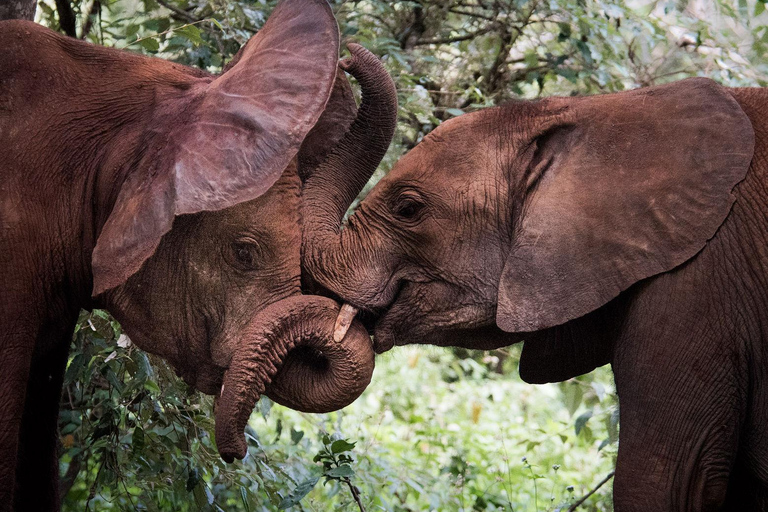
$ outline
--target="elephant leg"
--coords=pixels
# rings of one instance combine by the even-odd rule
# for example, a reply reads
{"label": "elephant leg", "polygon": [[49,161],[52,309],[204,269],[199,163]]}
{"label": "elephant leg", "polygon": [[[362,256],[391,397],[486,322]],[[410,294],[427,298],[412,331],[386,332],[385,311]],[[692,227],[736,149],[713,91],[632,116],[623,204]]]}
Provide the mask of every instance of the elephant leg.
{"label": "elephant leg", "polygon": [[58,489],[59,472],[58,457],[58,431],[57,424],[60,398],[69,345],[67,336],[52,347],[42,356],[34,357],[30,370],[20,436],[16,477],[17,483],[15,497],[15,510],[39,510],[54,511],[59,510],[60,504]]}
{"label": "elephant leg", "polygon": [[[615,373],[620,400],[620,441],[614,486],[615,508],[616,512],[641,511],[719,511],[724,503],[737,453],[742,416],[735,379],[729,379],[727,370],[721,367],[715,376],[703,371],[695,376],[681,360],[681,365],[671,364],[657,371],[659,365],[649,366],[640,363],[641,371],[625,372],[619,367]],[[696,368],[697,362],[691,361]]]}
{"label": "elephant leg", "polygon": [[14,492],[16,485],[16,470],[20,431],[24,410],[24,405],[30,365],[34,343],[28,336],[15,330],[20,328],[16,325],[4,323],[1,326],[4,332],[0,333],[0,393],[0,512],[10,511],[14,502]]}
{"label": "elephant leg", "polygon": [[745,340],[724,328],[722,318],[706,305],[684,300],[686,288],[665,285],[663,276],[644,290],[648,292],[633,301],[612,361],[620,403],[620,439],[614,487],[615,510],[619,512],[638,511],[718,511],[723,506],[737,458],[747,411],[749,383],[749,364],[744,350]]}

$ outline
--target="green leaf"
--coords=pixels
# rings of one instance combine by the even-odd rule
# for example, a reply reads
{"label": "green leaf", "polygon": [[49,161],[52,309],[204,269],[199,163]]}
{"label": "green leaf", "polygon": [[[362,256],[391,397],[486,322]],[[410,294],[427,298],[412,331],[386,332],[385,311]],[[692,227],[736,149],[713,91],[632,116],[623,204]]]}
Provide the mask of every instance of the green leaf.
{"label": "green leaf", "polygon": [[187,25],[174,29],[174,33],[177,35],[180,35],[186,38],[196,46],[203,45],[204,43],[199,28],[194,25]]}
{"label": "green leaf", "polygon": [[102,372],[107,379],[112,385],[118,393],[122,393],[123,387],[124,389],[124,385],[117,377],[117,376],[111,368],[107,367],[106,366],[105,371]]}
{"label": "green leaf", "polygon": [[246,511],[246,512],[250,512],[250,501],[249,503],[247,492],[245,487],[240,487],[240,497]]}
{"label": "green leaf", "polygon": [[139,454],[143,451],[145,444],[145,439],[144,430],[138,426],[134,428],[132,436],[132,449],[135,454]]}
{"label": "green leaf", "polygon": [[268,419],[273,403],[266,395],[262,395],[258,403],[259,409],[262,416],[265,420]]}
{"label": "green leaf", "polygon": [[448,108],[445,112],[453,116],[459,116],[465,113],[464,112],[464,111],[458,108]]}
{"label": "green leaf", "polygon": [[299,430],[295,430],[292,426],[290,433],[291,440],[293,444],[298,444],[304,436],[304,431]]}
{"label": "green leaf", "polygon": [[337,454],[345,452],[350,451],[354,448],[356,443],[352,442],[352,443],[342,439],[333,442],[331,446],[331,451],[333,454]]}
{"label": "green leaf", "polygon": [[142,39],[136,42],[146,50],[153,53],[158,51],[160,46],[158,41],[153,37],[149,37],[151,38]]}
{"label": "green leaf", "polygon": [[755,4],[754,15],[756,17],[762,14],[766,9],[766,4],[761,1],[759,1]]}
{"label": "green leaf", "polygon": [[188,475],[185,487],[188,492],[193,491],[198,484],[200,479],[199,471],[197,467],[193,467],[188,470]]}
{"label": "green leaf", "polygon": [[563,384],[564,402],[570,415],[573,415],[581,404],[583,397],[583,388],[576,382],[570,381]]}
{"label": "green leaf", "polygon": [[279,503],[278,508],[280,510],[285,510],[298,504],[315,486],[319,480],[320,476],[316,477],[311,477],[300,484],[286,497]]}
{"label": "green leaf", "polygon": [[144,388],[152,393],[160,393],[160,389],[158,385],[152,380],[147,379],[144,383]]}
{"label": "green leaf", "polygon": [[339,466],[329,470],[324,473],[326,477],[333,478],[342,478],[354,476],[354,471],[351,466],[347,464],[343,464]]}
{"label": "green leaf", "polygon": [[592,411],[590,410],[580,415],[575,421],[575,432],[578,437],[579,434],[586,425],[588,421],[592,416]]}

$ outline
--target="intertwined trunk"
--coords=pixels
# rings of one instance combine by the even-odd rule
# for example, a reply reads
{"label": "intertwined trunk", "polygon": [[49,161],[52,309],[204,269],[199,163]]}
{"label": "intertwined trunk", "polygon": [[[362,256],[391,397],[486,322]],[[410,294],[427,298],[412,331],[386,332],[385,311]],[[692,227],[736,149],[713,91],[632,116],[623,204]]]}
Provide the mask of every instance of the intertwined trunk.
{"label": "intertwined trunk", "polygon": [[351,240],[348,231],[341,232],[341,222],[347,209],[370,178],[387,151],[395,130],[397,114],[397,96],[393,81],[376,57],[360,46],[353,44],[349,46],[352,56],[339,65],[358,80],[362,90],[362,102],[355,121],[325,162],[302,177],[305,183],[303,195],[303,269],[316,281],[348,299],[363,291],[359,285],[363,278],[354,274],[355,263],[375,255],[365,254],[371,250],[359,243],[359,239]]}
{"label": "intertwined trunk", "polygon": [[255,316],[242,333],[242,340],[230,362],[216,407],[216,441],[220,455],[227,462],[243,458],[247,450],[243,434],[249,416],[260,396],[265,393],[277,402],[297,410],[309,412],[328,412],[342,408],[356,399],[370,382],[374,366],[374,355],[370,338],[361,323],[355,321],[343,341],[333,341],[332,335],[334,323],[340,306],[331,299],[315,296],[294,296],[270,305]]}

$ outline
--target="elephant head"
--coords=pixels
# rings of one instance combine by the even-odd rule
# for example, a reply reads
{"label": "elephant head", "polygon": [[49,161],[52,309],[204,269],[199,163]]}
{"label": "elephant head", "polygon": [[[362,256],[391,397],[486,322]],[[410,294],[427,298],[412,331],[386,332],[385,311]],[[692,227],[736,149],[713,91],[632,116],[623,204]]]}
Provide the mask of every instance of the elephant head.
{"label": "elephant head", "polygon": [[[92,253],[93,291],[96,302],[112,312],[138,346],[169,361],[186,381],[205,393],[217,395],[216,431],[219,450],[225,461],[246,455],[242,431],[257,398],[264,392],[280,403],[302,411],[323,412],[339,409],[354,400],[369,383],[373,368],[373,352],[369,336],[361,326],[339,343],[330,339],[338,304],[324,297],[298,296],[301,292],[301,172],[309,173],[339,141],[353,123],[369,122],[370,108],[364,106],[357,116],[354,98],[343,71],[338,68],[338,27],[326,0],[290,0],[279,4],[266,24],[219,77],[180,78],[156,95],[154,112],[138,141],[144,148],[120,189]],[[378,60],[360,46],[351,45],[352,57],[339,65],[359,79],[365,103],[393,85]]]}
{"label": "elephant head", "polygon": [[[668,85],[593,97],[549,98],[534,102],[519,102],[466,114],[443,123],[399,161],[363,201],[342,232],[330,217],[314,216],[313,236],[305,236],[304,266],[315,279],[355,307],[375,313],[375,349],[381,353],[396,344],[421,343],[487,348],[507,345],[558,326],[579,322],[639,281],[677,267],[697,254],[727,217],[734,200],[732,189],[745,175],[752,157],[754,134],[748,118],[729,92],[707,79],[692,79]],[[559,380],[609,362],[597,354],[590,364],[538,375],[529,362],[536,359],[525,344],[520,374],[531,381]],[[316,173],[338,175],[347,162],[330,158]],[[321,212],[339,206],[316,205]],[[350,196],[337,193],[326,202]]]}

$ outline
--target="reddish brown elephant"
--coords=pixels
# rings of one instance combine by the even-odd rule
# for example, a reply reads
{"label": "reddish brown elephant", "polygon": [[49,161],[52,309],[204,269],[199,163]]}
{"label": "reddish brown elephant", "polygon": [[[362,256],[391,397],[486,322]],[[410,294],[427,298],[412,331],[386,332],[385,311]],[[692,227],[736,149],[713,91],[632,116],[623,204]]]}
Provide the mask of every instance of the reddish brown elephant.
{"label": "reddish brown elephant", "polygon": [[[352,57],[338,66],[339,32],[326,0],[286,0],[219,76],[165,61],[86,44],[25,21],[0,21],[0,510],[57,510],[56,418],[67,351],[80,308],[108,308],[137,345],[168,360],[187,383],[218,397],[216,436],[220,453],[226,461],[245,456],[244,423],[262,391],[280,402],[305,411],[332,411],[354,400],[369,382],[374,364],[370,338],[360,324],[340,344],[329,339],[339,305],[327,298],[301,295],[301,173],[318,164],[349,129],[353,138],[363,119],[382,115],[368,158],[380,159],[393,134],[396,100],[393,83],[375,57],[357,45],[350,46]],[[363,103],[358,111],[342,67],[357,78],[363,90]]]}
{"label": "reddish brown elephant", "polygon": [[[697,78],[667,85],[599,96],[520,102],[467,114],[443,123],[402,159],[361,204],[342,232],[338,221],[347,204],[332,204],[332,198],[351,199],[369,171],[353,146],[338,151],[308,178],[335,182],[336,193],[307,197],[305,268],[314,279],[356,307],[373,314],[376,350],[381,352],[404,343],[425,343],[487,349],[524,341],[519,374],[532,383],[560,381],[612,363],[620,401],[621,434],[614,490],[616,511],[768,510],[768,197],[768,89],[726,89],[707,79]],[[361,179],[325,180],[344,173]]]}

